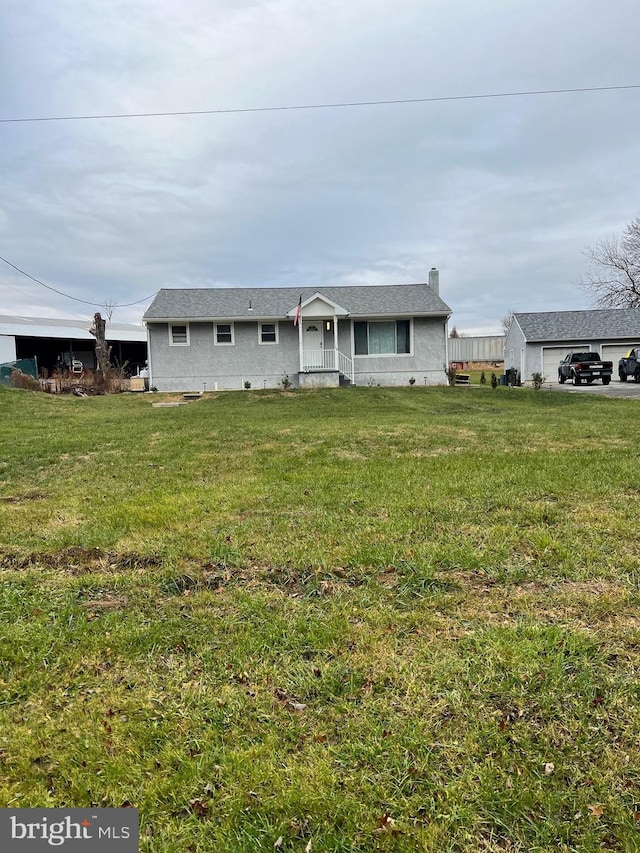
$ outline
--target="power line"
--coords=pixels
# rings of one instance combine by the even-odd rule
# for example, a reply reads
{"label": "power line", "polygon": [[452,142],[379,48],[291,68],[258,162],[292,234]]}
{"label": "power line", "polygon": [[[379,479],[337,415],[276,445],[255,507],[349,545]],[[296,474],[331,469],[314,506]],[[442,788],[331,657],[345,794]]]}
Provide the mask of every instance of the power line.
{"label": "power line", "polygon": [[[18,267],[4,257],[0,256],[0,260],[12,268],[32,281],[57,294],[74,301],[94,307],[103,308],[105,303],[97,303],[81,299],[70,295],[60,290],[41,281]],[[123,304],[116,304],[109,306],[113,309],[134,306],[150,299],[156,294],[151,295],[134,302]]]}
{"label": "power line", "polygon": [[1,118],[0,123],[22,123],[118,119],[214,115],[311,110],[393,105],[506,98],[548,95],[614,91],[640,89],[640,84],[628,84],[630,85],[589,87],[490,93],[403,99],[362,101],[259,107],[163,112],[156,112],[59,116],[48,116],[17,118]]}
{"label": "power line", "polygon": [[[3,281],[0,287],[11,289],[22,296],[24,298],[25,293],[23,288],[22,290],[15,286]],[[69,313],[74,317],[81,320],[85,320],[87,315],[81,315],[76,312],[80,310],[78,308],[77,311],[73,311],[69,310]]]}

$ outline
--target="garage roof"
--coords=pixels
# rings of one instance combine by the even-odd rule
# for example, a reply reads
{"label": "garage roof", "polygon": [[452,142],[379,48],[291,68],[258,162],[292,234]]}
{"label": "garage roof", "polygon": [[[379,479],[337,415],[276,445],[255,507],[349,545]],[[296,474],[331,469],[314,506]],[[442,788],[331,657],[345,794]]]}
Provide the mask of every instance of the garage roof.
{"label": "garage roof", "polygon": [[514,315],[527,341],[565,341],[597,339],[627,339],[634,338],[640,340],[640,309],[594,309],[586,310],[551,312],[518,313]]}

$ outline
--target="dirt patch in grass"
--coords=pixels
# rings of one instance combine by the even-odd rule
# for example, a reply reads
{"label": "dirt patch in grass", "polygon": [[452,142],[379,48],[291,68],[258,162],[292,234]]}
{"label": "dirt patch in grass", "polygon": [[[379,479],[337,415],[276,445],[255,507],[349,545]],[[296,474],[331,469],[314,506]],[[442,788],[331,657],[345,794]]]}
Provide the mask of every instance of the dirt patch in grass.
{"label": "dirt patch in grass", "polygon": [[117,594],[113,591],[104,590],[97,594],[92,591],[92,598],[79,602],[79,607],[91,611],[97,611],[97,612],[116,609],[121,609],[127,606],[128,602],[128,597]]}
{"label": "dirt patch in grass", "polygon": [[200,565],[195,565],[186,572],[163,578],[160,582],[160,588],[163,594],[170,596],[177,595],[188,595],[191,591],[214,590],[221,590],[227,587],[238,586],[254,590],[279,590],[284,596],[293,598],[311,596],[330,597],[341,591],[345,591],[359,587],[369,582],[377,576],[378,572],[355,571],[351,569],[317,570],[310,567],[306,569],[296,569],[291,567],[267,564],[254,564],[244,569],[235,568],[222,563],[216,564],[208,562]]}
{"label": "dirt patch in grass", "polygon": [[41,492],[33,491],[34,492],[29,492],[22,495],[18,495],[0,496],[0,503],[17,504],[30,501],[46,499],[49,496]]}
{"label": "dirt patch in grass", "polygon": [[480,619],[487,624],[512,624],[518,620],[532,618],[539,622],[577,625],[584,630],[618,629],[626,625],[630,631],[640,626],[640,614],[634,600],[634,591],[630,586],[600,578],[580,581],[560,580],[538,580],[506,585],[470,572],[457,572],[447,574],[457,583],[457,590],[452,593],[457,600],[458,614],[473,622]]}
{"label": "dirt patch in grass", "polygon": [[96,548],[88,548],[81,546],[72,546],[55,553],[38,552],[20,553],[7,553],[0,556],[0,568],[16,570],[27,569],[37,567],[45,568],[66,569],[72,574],[76,574],[84,572],[125,569],[143,569],[159,567],[163,565],[163,558],[156,554],[142,555],[135,552],[118,553],[113,551],[106,551]]}
{"label": "dirt patch in grass", "polygon": [[470,587],[474,589],[492,590],[498,587],[503,587],[510,597],[515,597],[539,593],[571,594],[577,597],[597,597],[605,595],[627,595],[631,592],[631,588],[621,583],[599,578],[578,581],[551,579],[545,579],[522,581],[505,586],[501,581],[490,578],[479,572],[458,570],[446,572],[446,577],[458,584],[460,588]]}

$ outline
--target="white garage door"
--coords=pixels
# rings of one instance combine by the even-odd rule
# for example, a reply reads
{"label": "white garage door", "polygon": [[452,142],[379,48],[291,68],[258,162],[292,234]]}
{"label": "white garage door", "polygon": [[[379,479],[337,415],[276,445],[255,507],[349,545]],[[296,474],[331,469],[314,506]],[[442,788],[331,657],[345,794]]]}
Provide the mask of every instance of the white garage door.
{"label": "white garage door", "polygon": [[559,363],[568,353],[582,351],[587,352],[592,350],[591,346],[587,344],[576,344],[571,346],[559,347],[543,347],[543,375],[549,383],[557,380]]}
{"label": "white garage door", "polygon": [[612,361],[614,366],[614,376],[616,375],[618,363],[620,359],[626,356],[628,351],[636,344],[640,343],[640,340],[637,340],[622,344],[611,344],[603,345],[602,350],[602,355],[603,359]]}

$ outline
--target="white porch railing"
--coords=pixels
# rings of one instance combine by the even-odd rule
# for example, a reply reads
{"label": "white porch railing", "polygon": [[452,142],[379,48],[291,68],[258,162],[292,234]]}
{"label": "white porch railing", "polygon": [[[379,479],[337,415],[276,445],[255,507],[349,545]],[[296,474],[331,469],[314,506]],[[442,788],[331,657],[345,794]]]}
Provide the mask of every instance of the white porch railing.
{"label": "white porch railing", "polygon": [[338,351],[339,367],[339,372],[346,376],[353,384],[355,381],[353,361],[342,353]]}
{"label": "white porch railing", "polygon": [[302,365],[304,371],[337,370],[354,382],[353,361],[342,353],[333,349],[321,350],[303,350]]}
{"label": "white porch railing", "polygon": [[303,350],[303,370],[334,370],[338,369],[335,363],[335,351],[332,349],[323,350]]}

